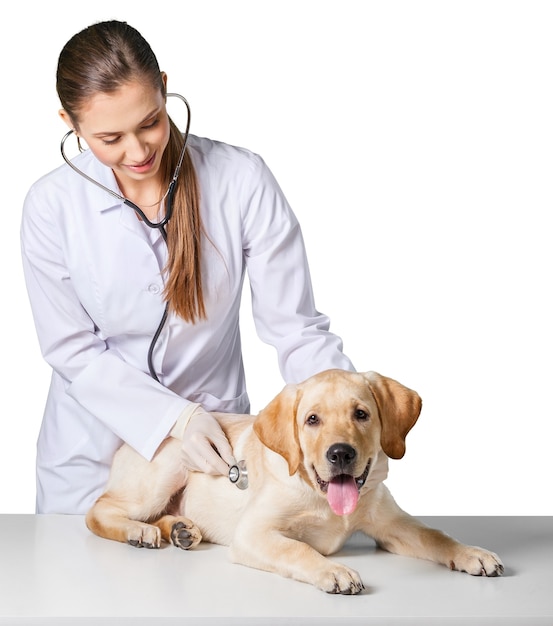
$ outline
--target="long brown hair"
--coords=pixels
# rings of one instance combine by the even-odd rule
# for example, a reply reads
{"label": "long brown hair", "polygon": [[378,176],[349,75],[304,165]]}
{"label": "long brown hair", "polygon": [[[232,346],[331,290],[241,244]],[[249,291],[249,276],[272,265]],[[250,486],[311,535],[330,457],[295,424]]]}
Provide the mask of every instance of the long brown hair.
{"label": "long brown hair", "polygon": [[[78,130],[78,113],[87,100],[96,94],[113,92],[133,80],[148,81],[165,96],[166,91],[157,59],[149,44],[138,31],[124,22],[108,21],[91,25],[72,37],[61,51],[58,62],[56,87],[62,106]],[[167,228],[168,262],[164,270],[166,274],[165,298],[170,309],[185,320],[193,323],[198,320],[206,317],[201,278],[201,249],[203,229],[200,213],[200,194],[196,175],[188,150],[185,155],[173,199],[173,213]],[[170,118],[170,137],[161,162],[162,183],[168,187],[183,145],[183,135]]]}

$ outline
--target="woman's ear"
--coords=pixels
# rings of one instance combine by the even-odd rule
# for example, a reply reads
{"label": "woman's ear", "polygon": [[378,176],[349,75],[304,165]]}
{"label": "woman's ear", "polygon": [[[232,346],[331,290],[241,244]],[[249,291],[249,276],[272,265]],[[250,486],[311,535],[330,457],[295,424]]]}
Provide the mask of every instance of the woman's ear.
{"label": "woman's ear", "polygon": [[162,96],[166,99],[167,95],[167,74],[163,71],[160,72],[161,79],[163,86]]}
{"label": "woman's ear", "polygon": [[76,130],[75,126],[76,126],[69,115],[64,109],[60,109],[58,113],[60,117],[66,124],[69,128],[75,132],[76,132]]}

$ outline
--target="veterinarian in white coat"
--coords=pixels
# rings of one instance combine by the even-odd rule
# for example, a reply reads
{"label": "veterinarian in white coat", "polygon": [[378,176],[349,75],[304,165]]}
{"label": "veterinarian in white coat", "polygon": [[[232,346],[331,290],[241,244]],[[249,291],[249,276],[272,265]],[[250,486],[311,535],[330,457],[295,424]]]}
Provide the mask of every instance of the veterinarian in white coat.
{"label": "veterinarian in white coat", "polygon": [[[245,271],[251,284],[253,313],[259,338],[275,347],[284,381],[296,382],[326,368],[354,369],[342,350],[341,339],[329,332],[329,319],[316,310],[300,227],[279,187],[263,160],[249,151],[189,135],[187,151],[193,163],[200,191],[200,211],[206,236],[202,240],[202,281],[207,317],[190,324],[171,311],[152,355],[159,382],[148,373],[147,353],[165,306],[164,287],[167,247],[158,229],[151,229],[127,206],[64,165],[43,177],[32,186],[25,201],[21,232],[25,277],[42,353],[53,372],[37,449],[37,512],[84,514],[105,488],[113,455],[124,440],[149,460],[189,406],[200,405],[205,411],[248,412],[249,406],[242,360],[239,326],[239,307]],[[114,191],[120,191],[121,179],[89,149],[73,161],[86,174]]]}

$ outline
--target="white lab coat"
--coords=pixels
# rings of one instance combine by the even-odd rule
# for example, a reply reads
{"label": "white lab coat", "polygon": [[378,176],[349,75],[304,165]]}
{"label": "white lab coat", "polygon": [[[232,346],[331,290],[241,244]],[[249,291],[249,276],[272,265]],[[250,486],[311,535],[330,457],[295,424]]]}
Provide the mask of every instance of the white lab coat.
{"label": "white lab coat", "polygon": [[[162,269],[166,259],[166,247],[158,231],[152,231],[126,206],[64,165],[34,183],[25,200],[21,231],[24,272],[42,354],[54,370],[37,448],[37,512],[83,514],[103,491],[114,453],[124,440],[149,460],[189,402],[201,403],[208,411],[247,412],[249,408],[242,359],[239,326],[239,308],[245,270],[251,283],[253,315],[259,337],[276,348],[283,379],[295,383],[318,371],[333,367],[353,369],[338,337],[329,332],[329,319],[315,309],[307,261],[299,225],[276,181],[262,159],[249,151],[190,135],[188,145],[200,184],[202,218],[210,240],[203,243],[203,278],[208,320],[193,324],[171,315],[155,348],[154,363],[159,383],[148,374],[147,351],[164,309]],[[118,190],[114,175],[88,151],[76,158],[77,166],[107,187]]]}

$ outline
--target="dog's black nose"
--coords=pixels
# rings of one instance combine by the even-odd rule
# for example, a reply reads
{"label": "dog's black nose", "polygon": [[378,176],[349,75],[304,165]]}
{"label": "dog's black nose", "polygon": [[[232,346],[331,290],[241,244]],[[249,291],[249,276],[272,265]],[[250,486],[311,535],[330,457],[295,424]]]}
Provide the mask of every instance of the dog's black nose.
{"label": "dog's black nose", "polygon": [[351,464],[356,459],[356,450],[348,444],[344,443],[338,443],[332,445],[327,451],[326,455],[329,462],[337,467],[344,468]]}

